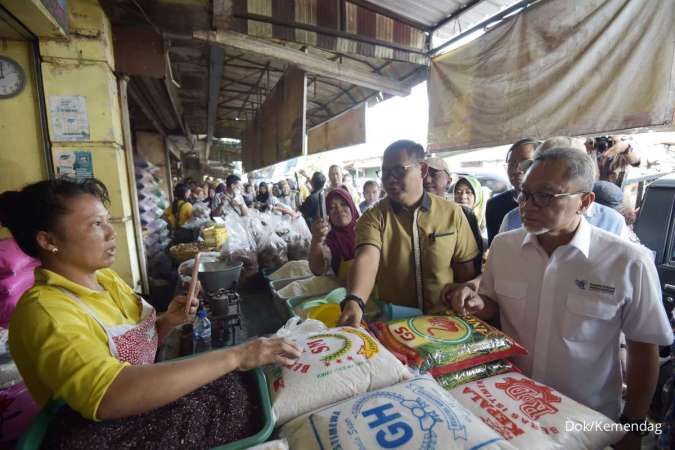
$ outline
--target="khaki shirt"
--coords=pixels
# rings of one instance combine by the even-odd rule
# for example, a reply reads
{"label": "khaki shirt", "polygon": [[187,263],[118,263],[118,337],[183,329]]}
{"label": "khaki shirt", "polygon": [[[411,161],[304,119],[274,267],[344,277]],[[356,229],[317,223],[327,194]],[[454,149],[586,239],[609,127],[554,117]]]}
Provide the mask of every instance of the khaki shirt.
{"label": "khaki shirt", "polygon": [[[419,208],[413,211],[392,202],[387,197],[364,213],[357,223],[356,246],[373,245],[382,251],[375,285],[379,300],[403,306],[417,307],[428,313],[440,312],[447,308],[440,301],[440,293],[445,285],[454,281],[452,263],[462,263],[472,261],[478,254],[478,248],[468,222],[459,206],[435,195],[424,192]],[[414,251],[415,240],[419,251]],[[415,225],[418,233],[412,233]]]}

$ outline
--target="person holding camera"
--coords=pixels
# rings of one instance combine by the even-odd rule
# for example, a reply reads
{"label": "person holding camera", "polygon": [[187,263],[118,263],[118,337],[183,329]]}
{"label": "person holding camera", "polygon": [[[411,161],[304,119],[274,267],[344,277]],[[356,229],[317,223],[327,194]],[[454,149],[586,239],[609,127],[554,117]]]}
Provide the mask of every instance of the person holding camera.
{"label": "person holding camera", "polygon": [[599,180],[611,182],[621,187],[626,177],[626,173],[629,166],[638,167],[641,161],[639,154],[630,143],[621,140],[619,136],[601,136],[594,138],[590,138],[586,140],[586,147],[589,154],[597,164],[597,176]]}

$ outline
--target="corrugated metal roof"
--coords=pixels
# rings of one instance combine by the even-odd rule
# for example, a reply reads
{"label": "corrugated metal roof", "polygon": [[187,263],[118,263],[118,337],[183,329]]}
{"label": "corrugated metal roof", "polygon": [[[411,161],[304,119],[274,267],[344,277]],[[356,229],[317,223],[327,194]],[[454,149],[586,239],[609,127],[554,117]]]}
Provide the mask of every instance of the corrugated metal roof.
{"label": "corrugated metal roof", "polygon": [[430,27],[434,27],[441,22],[471,4],[476,3],[467,9],[437,32],[439,38],[446,40],[453,36],[499,12],[512,4],[516,3],[516,0],[481,0],[477,2],[473,0],[368,0],[373,4],[393,12],[399,15],[424,24]]}
{"label": "corrugated metal roof", "polygon": [[474,0],[370,0],[368,2],[396,13],[400,15],[432,27],[473,1]]}

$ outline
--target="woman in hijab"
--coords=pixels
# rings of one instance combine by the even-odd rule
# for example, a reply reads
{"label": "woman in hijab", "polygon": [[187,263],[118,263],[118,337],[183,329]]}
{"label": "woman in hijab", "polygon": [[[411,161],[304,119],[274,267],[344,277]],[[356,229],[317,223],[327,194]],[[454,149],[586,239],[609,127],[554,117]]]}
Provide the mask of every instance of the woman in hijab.
{"label": "woman in hijab", "polygon": [[258,189],[258,193],[256,196],[254,206],[259,210],[264,212],[268,209],[270,202],[270,194],[268,189],[268,185],[264,182],[260,182]]}
{"label": "woman in hijab", "polygon": [[482,187],[479,181],[471,175],[461,175],[454,187],[454,197],[456,203],[469,207],[477,218],[478,224],[482,233],[485,229],[485,204],[486,204]]}
{"label": "woman in hijab", "polygon": [[338,188],[327,194],[326,205],[329,221],[319,218],[312,223],[312,238],[309,256],[309,262],[310,268],[314,274],[321,275],[331,270],[345,281],[349,266],[355,255],[356,223],[359,216],[358,211],[349,193],[345,190]]}

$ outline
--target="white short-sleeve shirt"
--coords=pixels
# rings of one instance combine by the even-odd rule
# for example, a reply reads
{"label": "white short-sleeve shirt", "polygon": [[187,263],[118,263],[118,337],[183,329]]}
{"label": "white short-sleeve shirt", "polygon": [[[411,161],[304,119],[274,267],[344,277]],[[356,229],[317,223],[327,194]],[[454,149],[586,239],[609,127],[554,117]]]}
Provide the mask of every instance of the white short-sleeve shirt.
{"label": "white short-sleeve shirt", "polygon": [[591,225],[583,218],[571,243],[560,247],[549,257],[539,244],[536,236],[528,233],[522,228],[498,235],[493,242],[486,270],[481,280],[480,293],[499,303],[502,329],[521,343],[530,353],[516,359],[516,363],[525,374],[616,420],[621,414],[621,376],[619,358],[619,336],[622,331],[628,340],[669,346],[673,339],[673,333],[661,301],[661,288],[652,255],[646,249]]}

